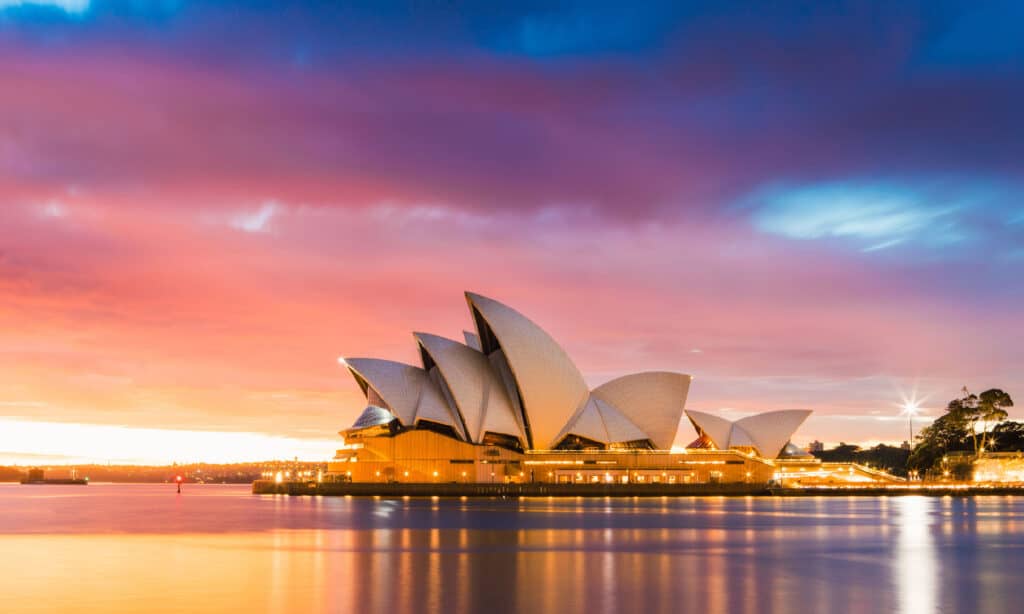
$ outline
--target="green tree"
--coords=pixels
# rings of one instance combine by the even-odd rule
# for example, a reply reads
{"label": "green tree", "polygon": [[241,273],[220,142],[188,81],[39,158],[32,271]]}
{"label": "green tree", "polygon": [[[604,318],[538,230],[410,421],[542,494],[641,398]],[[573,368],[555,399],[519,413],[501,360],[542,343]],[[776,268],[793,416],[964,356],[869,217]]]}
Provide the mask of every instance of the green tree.
{"label": "green tree", "polygon": [[878,468],[897,475],[906,475],[908,451],[901,448],[880,444],[868,449],[862,449],[858,446],[842,442],[834,448],[813,453],[814,456],[825,462],[854,462]]}
{"label": "green tree", "polygon": [[924,472],[929,470],[936,466],[947,453],[954,451],[965,451],[973,448],[973,442],[968,433],[968,423],[962,413],[951,409],[955,401],[950,403],[951,410],[938,418],[930,425],[921,430],[917,438],[917,443],[908,459],[908,467],[913,470]]}
{"label": "green tree", "polygon": [[977,411],[982,425],[981,450],[986,450],[988,444],[989,424],[997,425],[1008,418],[1007,408],[1013,407],[1013,401],[1009,394],[999,389],[989,389],[977,396]]}
{"label": "green tree", "polygon": [[947,406],[947,415],[951,416],[951,425],[956,424],[964,428],[967,435],[971,437],[973,451],[976,455],[978,451],[977,425],[982,419],[978,396],[969,392],[966,386],[963,386],[960,397],[949,402]]}
{"label": "green tree", "polygon": [[995,450],[1002,452],[1020,452],[1024,451],[1024,423],[1011,421],[1004,421],[994,427],[990,435],[989,445]]}
{"label": "green tree", "polygon": [[972,452],[976,457],[982,450],[1014,450],[1024,448],[1024,425],[1006,421],[1008,416],[1007,408],[1013,407],[1013,401],[1007,393],[999,389],[989,389],[979,395],[971,394],[965,386],[960,396],[947,404],[947,412],[921,431],[915,440],[915,445],[907,462],[908,469],[920,471],[936,470],[944,457],[951,452]]}
{"label": "green tree", "polygon": [[841,442],[836,447],[816,453],[815,456],[826,462],[854,462],[857,454],[861,449],[856,445]]}

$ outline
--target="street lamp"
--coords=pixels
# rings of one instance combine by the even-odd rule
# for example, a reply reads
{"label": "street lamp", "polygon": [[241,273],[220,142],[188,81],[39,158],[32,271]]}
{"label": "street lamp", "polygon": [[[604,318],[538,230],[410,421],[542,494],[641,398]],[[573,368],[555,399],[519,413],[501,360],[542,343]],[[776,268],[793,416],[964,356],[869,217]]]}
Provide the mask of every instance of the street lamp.
{"label": "street lamp", "polygon": [[909,442],[912,450],[913,448],[913,426],[912,422],[914,417],[920,413],[919,401],[915,400],[911,400],[905,402],[902,406],[902,413],[908,417],[908,424],[910,437]]}

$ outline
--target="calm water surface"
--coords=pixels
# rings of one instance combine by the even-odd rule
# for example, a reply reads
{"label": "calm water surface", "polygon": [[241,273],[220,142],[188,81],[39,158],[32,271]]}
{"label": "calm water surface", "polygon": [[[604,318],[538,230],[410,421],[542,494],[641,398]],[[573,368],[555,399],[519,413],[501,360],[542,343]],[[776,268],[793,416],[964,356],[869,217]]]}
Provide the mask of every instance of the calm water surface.
{"label": "calm water surface", "polygon": [[528,499],[524,500],[303,498],[251,495],[247,486],[187,486],[179,497],[171,485],[92,485],[87,487],[0,485],[0,612],[479,612],[569,613],[578,612],[1015,612],[1024,610],[1024,500],[1011,498],[842,498]]}

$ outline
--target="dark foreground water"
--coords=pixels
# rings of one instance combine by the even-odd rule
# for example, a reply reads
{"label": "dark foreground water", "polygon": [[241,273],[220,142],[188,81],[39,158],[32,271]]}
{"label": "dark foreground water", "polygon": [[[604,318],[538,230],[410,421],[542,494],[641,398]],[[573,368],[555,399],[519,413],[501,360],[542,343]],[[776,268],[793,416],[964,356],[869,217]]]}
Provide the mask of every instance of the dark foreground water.
{"label": "dark foreground water", "polygon": [[842,498],[530,499],[526,500],[297,498],[250,495],[248,487],[187,485],[179,497],[171,485],[92,485],[87,487],[0,485],[0,612],[488,612],[560,613],[647,612],[1017,612],[1024,611],[1024,498]]}

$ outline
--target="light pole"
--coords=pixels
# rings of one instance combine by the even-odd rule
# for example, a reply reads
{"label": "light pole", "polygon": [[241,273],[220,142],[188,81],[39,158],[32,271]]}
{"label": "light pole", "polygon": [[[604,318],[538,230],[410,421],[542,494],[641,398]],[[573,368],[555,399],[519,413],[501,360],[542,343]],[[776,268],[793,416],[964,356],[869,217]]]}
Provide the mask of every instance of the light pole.
{"label": "light pole", "polygon": [[903,413],[908,416],[909,442],[911,449],[913,449],[913,427],[912,420],[919,412],[919,404],[915,399],[914,401],[906,401],[902,407]]}

